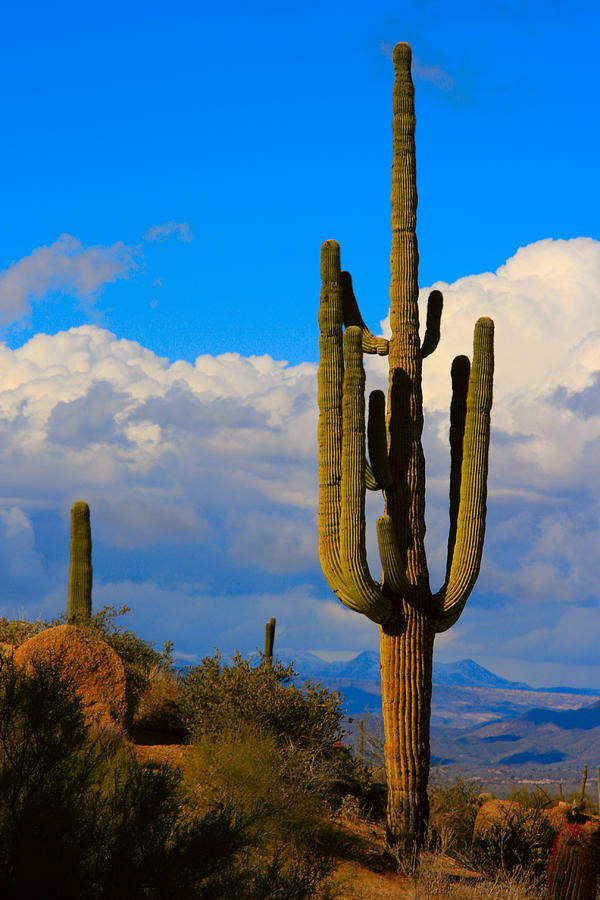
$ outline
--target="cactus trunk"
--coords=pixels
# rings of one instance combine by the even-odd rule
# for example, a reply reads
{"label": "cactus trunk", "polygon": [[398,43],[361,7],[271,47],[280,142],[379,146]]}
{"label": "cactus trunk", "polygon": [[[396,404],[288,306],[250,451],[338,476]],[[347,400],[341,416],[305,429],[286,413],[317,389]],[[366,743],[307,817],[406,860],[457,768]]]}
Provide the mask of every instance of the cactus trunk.
{"label": "cactus trunk", "polygon": [[[475,327],[472,369],[467,357],[455,357],[451,372],[453,393],[450,415],[450,524],[446,581],[436,594],[431,593],[425,551],[425,462],[421,442],[423,411],[421,380],[423,359],[435,350],[439,340],[442,297],[437,290],[429,295],[426,330],[421,342],[419,335],[414,92],[410,71],[411,51],[405,43],[394,47],[395,82],[394,87],[390,317],[391,341],[371,335],[361,317],[349,273],[341,271],[339,245],[330,239],[322,245],[321,262],[319,401],[319,554],[324,576],[342,604],[379,624],[386,765],[388,784],[387,832],[389,849],[405,863],[413,863],[424,839],[428,817],[429,731],[434,636],[455,624],[476,581],[483,549],[493,364],[493,322],[480,318]],[[380,583],[371,578],[366,560],[365,489],[384,491],[385,513],[376,523],[383,572]],[[368,426],[365,421],[363,352],[389,356],[389,385],[387,415],[382,391],[370,395]]]}
{"label": "cactus trunk", "polygon": [[401,860],[411,861],[423,842],[429,815],[429,805],[427,789],[430,763],[430,745],[429,740],[434,632],[428,617],[405,602],[403,619],[399,624],[382,626],[380,630],[380,648],[382,687],[382,705],[384,720],[386,769],[388,788],[387,815],[387,844]]}
{"label": "cactus trunk", "polygon": [[92,590],[92,578],[90,513],[88,505],[85,501],[77,501],[72,505],[71,515],[70,567],[68,593],[68,622],[74,624],[89,620],[91,616],[92,604],[91,596]]}

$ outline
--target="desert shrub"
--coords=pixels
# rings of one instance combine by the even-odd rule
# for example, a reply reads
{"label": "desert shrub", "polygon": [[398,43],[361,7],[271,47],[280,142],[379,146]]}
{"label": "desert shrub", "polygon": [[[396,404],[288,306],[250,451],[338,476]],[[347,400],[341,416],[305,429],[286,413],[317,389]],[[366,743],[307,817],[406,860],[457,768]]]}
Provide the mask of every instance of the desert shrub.
{"label": "desert shrub", "polygon": [[208,809],[218,797],[244,822],[256,851],[247,854],[246,864],[248,879],[257,897],[317,897],[325,889],[324,883],[332,870],[331,851],[335,842],[333,830],[325,813],[319,784],[309,784],[302,758],[294,760],[289,745],[281,745],[273,733],[255,722],[244,724],[238,723],[196,736],[186,759],[184,779],[189,791],[194,794],[199,810]]}
{"label": "desert shrub", "polygon": [[5,661],[0,674],[0,897],[36,900],[50,896],[87,899],[111,896],[122,898],[169,898],[175,896],[224,900],[232,896],[253,898],[255,875],[249,868],[246,855],[253,846],[248,823],[220,797],[199,814],[179,772],[166,767],[151,771],[143,769],[124,747],[115,745],[105,738],[91,738],[85,725],[81,702],[55,665],[38,659],[27,669],[16,667],[12,660]]}
{"label": "desert shrub", "polygon": [[134,725],[154,731],[173,734],[182,738],[188,735],[187,729],[183,726],[180,708],[181,689],[177,680],[171,673],[152,668],[148,675],[148,682],[141,692],[133,718]]}
{"label": "desert shrub", "polygon": [[474,822],[480,806],[478,786],[472,783],[466,784],[459,778],[454,785],[445,788],[437,787],[430,788],[430,802],[429,841],[431,848],[439,852],[449,853],[460,858],[468,856],[471,846]]}
{"label": "desert shrub", "polygon": [[6,643],[16,648],[29,639],[47,628],[48,624],[45,620],[39,619],[33,622],[29,622],[23,619],[13,620],[8,620],[3,615],[0,619],[0,643]]}
{"label": "desert shrub", "polygon": [[273,733],[254,723],[238,724],[205,734],[195,740],[187,757],[186,779],[203,803],[210,802],[213,797],[223,797],[228,804],[238,808],[241,816],[259,833],[267,839],[290,834],[301,840],[311,840],[321,820],[323,811],[319,780],[311,785],[306,778],[304,758],[295,759],[288,745],[280,745]]}
{"label": "desert shrub", "polygon": [[244,720],[248,723],[255,723],[272,732],[280,744],[287,740],[304,747],[329,747],[341,737],[342,699],[339,692],[331,692],[307,681],[304,691],[298,689],[294,680],[297,676],[292,664],[284,666],[276,658],[271,664],[262,657],[257,665],[243,659],[237,652],[229,665],[222,663],[220,652],[216,651],[213,657],[206,656],[199,665],[187,668],[180,679],[182,690],[181,708],[184,722],[194,735],[215,732]]}
{"label": "desert shrub", "polygon": [[302,785],[303,790],[320,793],[322,800],[335,807],[346,793],[362,793],[368,780],[367,768],[348,752],[333,745],[342,737],[341,727],[343,715],[341,695],[307,681],[301,690],[297,685],[293,664],[284,666],[276,659],[271,663],[263,658],[253,664],[236,653],[230,664],[223,664],[219,651],[212,656],[204,658],[198,666],[188,668],[180,678],[182,719],[196,740],[226,732],[231,740],[240,727],[255,726],[262,733],[270,733],[281,752],[281,774],[290,784],[295,780]]}
{"label": "desert shrub", "polygon": [[473,859],[482,870],[491,873],[504,873],[527,872],[538,878],[542,878],[547,870],[554,834],[554,829],[544,814],[542,808],[526,807],[514,802],[510,807],[506,808],[500,820],[491,824],[484,834],[474,836],[472,847]]}
{"label": "desert shrub", "polygon": [[519,788],[514,787],[508,795],[507,800],[516,802],[527,809],[539,810],[548,808],[553,805],[553,798],[541,787],[536,785],[533,789],[529,789],[524,785]]}

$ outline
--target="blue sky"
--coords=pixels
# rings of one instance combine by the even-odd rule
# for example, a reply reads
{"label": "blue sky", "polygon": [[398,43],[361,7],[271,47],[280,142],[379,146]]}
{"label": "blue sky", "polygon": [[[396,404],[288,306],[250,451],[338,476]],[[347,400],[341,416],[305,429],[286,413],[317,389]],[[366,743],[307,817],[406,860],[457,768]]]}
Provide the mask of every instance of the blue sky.
{"label": "blue sky", "polygon": [[402,39],[413,45],[417,113],[418,229],[422,288],[440,283],[446,294],[443,343],[425,380],[429,552],[433,588],[441,576],[446,533],[448,364],[452,354],[468,352],[472,323],[480,313],[494,316],[499,340],[487,544],[480,582],[460,623],[438,645],[441,660],[471,656],[501,674],[538,683],[598,684],[599,580],[599,285],[597,40],[600,15],[592,2],[223,3],[59,3],[10,4],[3,17],[0,77],[10,87],[3,106],[9,133],[0,150],[4,178],[0,278],[1,362],[0,583],[6,614],[54,614],[65,605],[69,505],[80,496],[90,501],[94,532],[95,604],[129,602],[131,624],[154,641],[172,637],[183,659],[221,648],[250,650],[260,643],[265,619],[278,616],[278,637],[286,646],[335,652],[377,648],[375,626],[336,607],[316,562],[315,393],[319,246],[326,237],[338,239],[365,318],[375,332],[387,316],[389,286],[392,45]]}

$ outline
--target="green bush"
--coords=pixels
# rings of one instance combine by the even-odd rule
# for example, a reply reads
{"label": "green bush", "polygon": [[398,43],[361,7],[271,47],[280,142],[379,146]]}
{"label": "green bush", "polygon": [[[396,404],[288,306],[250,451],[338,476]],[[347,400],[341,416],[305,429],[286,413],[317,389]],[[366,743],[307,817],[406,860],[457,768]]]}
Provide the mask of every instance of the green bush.
{"label": "green bush", "polygon": [[16,648],[29,639],[49,627],[47,622],[41,619],[30,622],[23,619],[13,620],[8,620],[3,615],[0,619],[0,643],[6,643]]}
{"label": "green bush", "polygon": [[238,818],[247,823],[248,832],[268,863],[261,874],[255,871],[256,884],[266,889],[276,873],[290,886],[295,883],[298,891],[302,884],[311,884],[313,891],[334,867],[330,857],[333,840],[333,831],[323,805],[320,781],[311,782],[306,776],[304,757],[295,758],[290,746],[281,746],[272,732],[263,729],[255,723],[238,724],[234,727],[224,727],[220,730],[203,734],[195,740],[188,754],[185,770],[185,780],[190,792],[195,792],[200,809],[211,804],[218,797],[234,810]]}
{"label": "green bush", "polygon": [[341,738],[341,726],[343,717],[342,700],[340,692],[331,692],[307,681],[303,692],[294,683],[297,676],[292,664],[284,667],[277,658],[270,664],[263,658],[257,665],[245,660],[236,652],[230,665],[222,663],[220,653],[216,650],[214,656],[204,658],[199,665],[187,668],[179,680],[182,690],[181,709],[184,722],[193,735],[197,736],[222,730],[243,722],[256,724],[274,735],[279,744],[290,742],[304,748],[318,747],[329,751],[333,743]]}
{"label": "green bush", "polygon": [[363,795],[370,775],[364,764],[333,744],[341,739],[343,714],[341,695],[307,681],[301,690],[297,685],[293,664],[284,667],[278,659],[269,662],[263,657],[254,665],[236,653],[229,665],[223,664],[219,651],[213,656],[204,658],[198,666],[188,668],[180,678],[181,693],[180,706],[183,721],[196,741],[224,733],[234,742],[236,732],[240,731],[240,740],[248,727],[254,727],[263,735],[270,735],[280,751],[281,775],[289,784],[302,784],[302,790],[318,793],[322,801],[336,808],[343,795],[350,793]]}
{"label": "green bush", "polygon": [[256,810],[246,809],[223,789],[201,802],[180,771],[165,766],[150,770],[139,765],[129,749],[103,736],[92,737],[86,727],[81,702],[64,676],[53,663],[37,658],[27,670],[6,659],[0,672],[0,896],[5,900],[35,900],[55,896],[70,900],[92,900],[112,896],[128,900],[181,897],[205,900],[263,900],[313,900],[327,896],[323,884],[331,864],[315,846],[263,847],[263,831],[257,827]]}
{"label": "green bush", "polygon": [[101,738],[89,736],[79,698],[55,666],[39,659],[28,669],[17,668],[11,660],[5,660],[0,675],[0,895],[4,898],[91,898],[111,896],[122,898],[229,897],[231,884],[239,882],[241,877],[236,855],[251,843],[245,824],[238,821],[226,804],[215,802],[202,817],[189,815],[189,806],[180,774],[167,768],[151,772],[141,768],[127,750]]}

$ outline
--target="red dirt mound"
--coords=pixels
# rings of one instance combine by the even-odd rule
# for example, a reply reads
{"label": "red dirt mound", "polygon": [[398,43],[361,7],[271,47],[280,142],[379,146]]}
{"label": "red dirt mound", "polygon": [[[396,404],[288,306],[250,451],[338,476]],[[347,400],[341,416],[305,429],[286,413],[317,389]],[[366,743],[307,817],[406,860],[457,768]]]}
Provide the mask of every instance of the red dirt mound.
{"label": "red dirt mound", "polygon": [[105,642],[91,636],[82,629],[72,625],[62,625],[45,630],[31,638],[14,651],[14,660],[19,665],[25,665],[36,657],[53,658],[71,681],[75,690],[82,699],[88,723],[104,730],[122,729],[126,713],[126,678],[123,665],[117,653]]}

